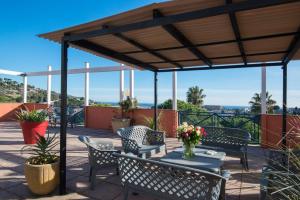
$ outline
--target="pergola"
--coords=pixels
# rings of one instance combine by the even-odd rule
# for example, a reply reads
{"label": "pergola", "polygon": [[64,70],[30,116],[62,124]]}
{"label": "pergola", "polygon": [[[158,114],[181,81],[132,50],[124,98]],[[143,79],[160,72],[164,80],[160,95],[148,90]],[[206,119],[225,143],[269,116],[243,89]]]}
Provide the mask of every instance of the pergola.
{"label": "pergola", "polygon": [[283,144],[285,144],[287,104],[287,65],[292,60],[300,59],[300,0],[186,0],[184,1],[176,1],[154,4],[102,19],[38,36],[57,42],[61,44],[61,111],[60,176],[60,193],[64,194],[66,190],[66,128],[67,120],[66,116],[68,48],[70,46],[104,57],[136,67],[154,72],[154,118],[157,122],[157,73],[176,71],[208,70],[270,66],[282,66],[283,90],[283,99],[282,128]]}

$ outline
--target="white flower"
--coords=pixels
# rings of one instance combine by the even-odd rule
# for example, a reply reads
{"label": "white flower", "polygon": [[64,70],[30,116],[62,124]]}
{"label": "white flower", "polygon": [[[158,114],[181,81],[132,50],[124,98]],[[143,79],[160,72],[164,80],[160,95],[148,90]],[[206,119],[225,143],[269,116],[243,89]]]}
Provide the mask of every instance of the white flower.
{"label": "white flower", "polygon": [[187,122],[183,122],[182,125],[184,127],[188,127],[188,123]]}

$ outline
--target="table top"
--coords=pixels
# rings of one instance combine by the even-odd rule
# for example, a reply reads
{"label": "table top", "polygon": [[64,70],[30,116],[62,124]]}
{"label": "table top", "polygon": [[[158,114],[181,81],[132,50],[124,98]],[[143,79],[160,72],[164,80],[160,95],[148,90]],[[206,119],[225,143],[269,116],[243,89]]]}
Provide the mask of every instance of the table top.
{"label": "table top", "polygon": [[[216,151],[203,148],[194,148],[194,150],[193,150],[196,156],[200,156],[209,158],[213,158],[218,159],[224,161],[226,157],[226,153],[221,151]],[[180,153],[184,152],[182,147],[181,148],[177,148],[173,151]]]}
{"label": "table top", "polygon": [[[203,170],[208,171],[214,173],[220,174],[221,172],[221,168],[223,164],[223,160],[210,157],[204,156],[195,155],[193,158],[189,159],[184,159],[182,154],[183,153],[178,151],[174,151],[169,153],[160,159],[160,161],[180,165],[185,165],[183,166],[194,168]],[[222,152],[222,153],[226,154],[223,152]]]}

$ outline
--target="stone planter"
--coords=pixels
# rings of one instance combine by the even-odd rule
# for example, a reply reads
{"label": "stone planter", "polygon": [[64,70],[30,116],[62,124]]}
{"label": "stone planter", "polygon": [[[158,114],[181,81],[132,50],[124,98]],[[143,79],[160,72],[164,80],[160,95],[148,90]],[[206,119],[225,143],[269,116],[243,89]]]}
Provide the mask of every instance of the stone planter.
{"label": "stone planter", "polygon": [[116,133],[116,131],[120,128],[125,128],[130,126],[131,119],[129,118],[112,118],[112,128],[114,133]]}
{"label": "stone planter", "polygon": [[50,193],[55,190],[55,189],[59,183],[59,163],[58,161],[54,163],[50,164],[40,165],[32,165],[27,162],[29,161],[26,161],[24,171],[27,183],[29,188],[34,194],[41,195],[45,195]]}

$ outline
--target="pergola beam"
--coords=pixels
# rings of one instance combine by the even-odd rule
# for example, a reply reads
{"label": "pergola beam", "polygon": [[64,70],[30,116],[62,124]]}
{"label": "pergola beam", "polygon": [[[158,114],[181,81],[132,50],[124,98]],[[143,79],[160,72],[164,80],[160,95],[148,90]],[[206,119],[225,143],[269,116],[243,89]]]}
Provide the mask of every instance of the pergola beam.
{"label": "pergola beam", "polygon": [[25,75],[23,74],[25,73],[16,71],[8,70],[0,69],[0,74],[9,75],[18,76]]}
{"label": "pergola beam", "polygon": [[86,40],[82,40],[78,41],[75,41],[71,43],[82,48],[91,50],[95,52],[99,53],[112,58],[115,59],[138,66],[142,67],[145,69],[152,71],[156,71],[157,69],[157,68],[153,66],[142,62],[138,60],[125,55],[121,54],[120,53],[105,47],[94,43]]}
{"label": "pergola beam", "polygon": [[179,64],[170,60],[170,59],[161,54],[157,52],[153,51],[147,47],[132,39],[120,33],[115,33],[114,36],[115,36],[140,49],[144,52],[147,52],[165,61],[166,62],[176,66],[180,68],[182,68],[183,67]]}
{"label": "pergola beam", "polygon": [[[244,47],[241,40],[241,36],[237,20],[236,15],[234,12],[229,11],[229,15],[232,27],[236,40],[237,44],[238,44],[239,50],[241,54],[244,64],[247,65],[247,60]],[[231,3],[232,5],[232,0],[226,0],[226,4],[230,5]]]}
{"label": "pergola beam", "polygon": [[[79,74],[92,73],[105,72],[109,72],[125,70],[131,70],[132,68],[128,66],[111,66],[107,67],[101,67],[83,68],[70,69],[66,72],[69,74]],[[61,74],[61,70],[53,70],[51,71],[29,72],[25,74],[29,77],[32,76],[42,76],[55,75],[59,75]]]}
{"label": "pergola beam", "polygon": [[[168,24],[166,25],[162,25],[163,28],[181,44],[184,45],[191,46],[187,48],[189,51],[201,60],[207,65],[210,66],[212,66],[212,62],[199,50],[197,48],[193,47],[193,43],[180,31],[173,25],[172,24]],[[165,16],[158,10],[153,10],[154,19],[155,18],[160,18]]]}
{"label": "pergola beam", "polygon": [[287,143],[286,135],[287,131],[287,64],[283,64],[282,70],[283,80],[283,93],[282,112],[282,145],[285,150]]}
{"label": "pergola beam", "polygon": [[246,10],[256,9],[265,7],[272,6],[294,2],[298,0],[252,0],[250,1],[244,1],[228,5],[224,5],[210,8],[202,9],[194,11],[167,16],[159,18],[147,20],[130,24],[123,25],[115,27],[108,28],[89,31],[83,33],[71,34],[67,36],[64,36],[64,39],[70,41],[76,41],[86,39],[93,37],[101,36],[110,34],[126,32],[135,30],[148,28],[157,26],[161,26],[180,22],[197,19],[226,14],[229,12],[236,12]]}
{"label": "pergola beam", "polygon": [[[184,45],[180,46],[168,47],[163,48],[159,48],[151,49],[151,51],[163,51],[170,50],[181,49],[191,47],[201,47],[215,45],[226,44],[230,43],[234,43],[237,41],[235,40],[227,40],[225,41],[210,42],[208,43],[195,44],[191,46]],[[280,37],[293,36],[299,34],[299,32],[288,32],[286,33],[275,34],[260,36],[254,37],[250,37],[240,38],[241,42],[246,41],[252,41],[264,39],[276,38]],[[121,52],[119,53],[126,54],[130,54],[147,52],[148,51],[137,50],[135,51],[131,51]]]}
{"label": "pergola beam", "polygon": [[288,50],[286,51],[288,51],[286,55],[284,56],[282,60],[283,60],[283,63],[287,65],[289,62],[300,48],[300,26],[298,29],[298,33],[294,38],[290,44]]}
{"label": "pergola beam", "polygon": [[164,72],[181,71],[193,71],[206,70],[210,70],[227,69],[231,69],[246,68],[261,67],[263,65],[267,67],[277,66],[281,66],[283,65],[282,62],[274,62],[270,63],[257,63],[245,65],[244,64],[230,65],[222,65],[211,67],[194,67],[179,69],[172,69],[162,70],[158,70],[158,72]]}
{"label": "pergola beam", "polygon": [[[245,56],[256,56],[265,55],[282,54],[287,53],[287,51],[276,51],[272,52],[264,52],[260,53],[248,54]],[[227,56],[213,57],[209,57],[209,59],[218,59],[235,58],[242,56],[240,55],[233,55],[231,56]],[[172,60],[175,62],[186,62],[195,61],[199,61],[199,59],[183,59],[181,60]],[[154,64],[165,63],[167,62],[158,61],[156,62],[148,62],[148,64]]]}
{"label": "pergola beam", "polygon": [[62,39],[61,44],[61,100],[60,98],[61,106],[61,110],[60,131],[60,178],[59,191],[61,195],[66,194],[66,145],[67,123],[67,80],[68,76],[67,72],[68,66],[68,49],[69,45],[68,42]]}

